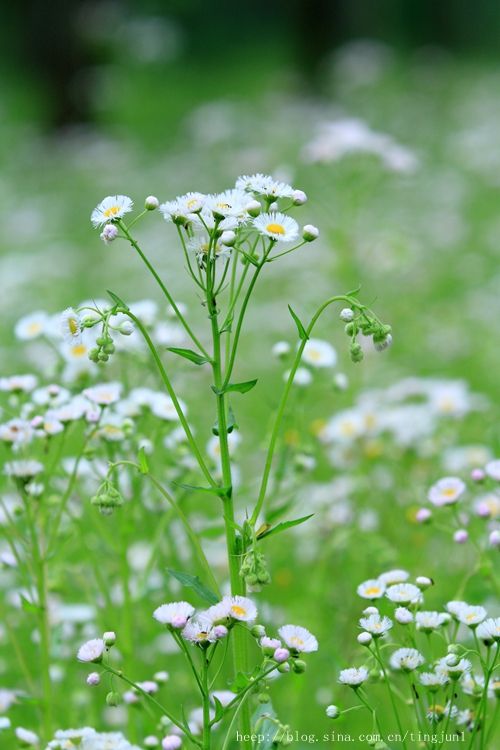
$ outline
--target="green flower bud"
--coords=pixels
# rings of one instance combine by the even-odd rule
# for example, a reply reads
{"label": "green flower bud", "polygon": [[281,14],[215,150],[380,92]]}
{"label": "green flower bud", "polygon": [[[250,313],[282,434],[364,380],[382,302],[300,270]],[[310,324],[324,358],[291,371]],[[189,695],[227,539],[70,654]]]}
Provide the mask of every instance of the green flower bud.
{"label": "green flower bud", "polygon": [[115,691],[110,691],[106,696],[106,704],[111,707],[115,707],[119,705],[121,701],[121,697],[120,694]]}
{"label": "green flower bud", "polygon": [[355,363],[362,362],[364,355],[361,345],[356,341],[351,343],[350,350],[350,354],[351,360]]}
{"label": "green flower bud", "polygon": [[297,659],[293,661],[292,668],[295,673],[300,674],[305,672],[307,668],[307,664],[304,660],[298,659]]}
{"label": "green flower bud", "polygon": [[265,636],[266,635],[266,631],[264,627],[264,626],[257,624],[252,627],[250,632],[255,638],[259,638],[259,639]]}

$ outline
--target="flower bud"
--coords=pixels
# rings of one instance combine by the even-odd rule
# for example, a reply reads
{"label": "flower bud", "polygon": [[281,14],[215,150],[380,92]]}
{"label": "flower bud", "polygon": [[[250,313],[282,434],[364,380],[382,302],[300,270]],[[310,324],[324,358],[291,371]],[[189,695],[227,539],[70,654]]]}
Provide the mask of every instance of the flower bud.
{"label": "flower bud", "polygon": [[101,679],[99,673],[95,672],[92,672],[87,676],[86,681],[87,685],[92,686],[96,686],[100,684]]}
{"label": "flower bud", "polygon": [[290,664],[287,662],[282,662],[284,663],[280,663],[277,668],[280,673],[288,673],[290,670]]}
{"label": "flower bud", "polygon": [[319,237],[319,229],[313,225],[308,224],[303,227],[302,234],[303,239],[307,242],[311,242],[315,240]]}
{"label": "flower bud", "polygon": [[495,548],[499,548],[500,546],[500,530],[496,529],[491,532],[489,536],[489,543],[491,547]]}
{"label": "flower bud", "polygon": [[423,524],[429,522],[432,516],[432,512],[429,509],[425,508],[420,508],[417,512],[415,518],[415,520],[419,523]]}
{"label": "flower bud", "polygon": [[149,195],[145,200],[145,209],[149,211],[156,210],[159,206],[159,201],[157,197],[155,196]]}
{"label": "flower bud", "polygon": [[236,233],[232,230],[226,230],[221,233],[220,239],[220,243],[225,246],[231,247],[234,245],[236,238]]}
{"label": "flower bud", "polygon": [[379,611],[377,607],[373,606],[368,606],[370,607],[366,607],[363,611],[363,614],[367,616],[374,614],[379,614]]}
{"label": "flower bud", "polygon": [[278,203],[277,201],[273,201],[269,206],[269,211],[272,212],[277,212],[279,208]]}
{"label": "flower bud", "polygon": [[106,224],[103,229],[100,235],[100,239],[106,244],[108,244],[116,239],[118,232],[118,228],[113,224]]}
{"label": "flower bud", "polygon": [[342,321],[347,323],[353,320],[354,316],[354,311],[350,308],[343,308],[340,313],[340,316],[339,316]]}
{"label": "flower bud", "polygon": [[106,647],[109,648],[113,646],[116,642],[116,633],[112,631],[108,631],[103,634],[103,640],[105,644]]}
{"label": "flower bud", "polygon": [[119,331],[122,335],[129,336],[134,332],[135,328],[132,322],[127,320],[122,322],[119,327]]}
{"label": "flower bud", "polygon": [[164,671],[157,671],[153,676],[154,681],[160,684],[164,684],[169,680],[169,676],[168,672]]}
{"label": "flower bud", "polygon": [[371,643],[373,639],[371,634],[368,632],[361,632],[357,637],[357,641],[362,645],[367,646]]}
{"label": "flower bud", "polygon": [[327,707],[325,711],[327,717],[333,719],[335,719],[339,717],[341,713],[341,711],[338,706],[332,704],[328,706]]}
{"label": "flower bud", "polygon": [[250,632],[255,638],[259,638],[259,639],[265,636],[266,632],[264,626],[257,624],[252,627]]}
{"label": "flower bud", "polygon": [[410,610],[404,607],[398,607],[395,611],[394,615],[397,622],[403,625],[410,624],[413,620],[413,615]]}
{"label": "flower bud", "polygon": [[290,653],[287,648],[279,647],[274,651],[273,655],[273,659],[280,664],[285,662],[290,658]]}
{"label": "flower bud", "polygon": [[453,643],[448,645],[447,650],[448,654],[459,654],[461,649],[460,645],[458,644]]}
{"label": "flower bud", "polygon": [[307,663],[303,660],[299,659],[295,659],[292,666],[294,672],[298,674],[301,674],[305,672],[307,668]]}
{"label": "flower bud", "polygon": [[467,542],[469,537],[467,530],[463,529],[459,529],[454,533],[453,538],[454,541],[459,544],[463,544]]}
{"label": "flower bud", "polygon": [[418,576],[416,579],[416,583],[421,589],[425,589],[428,588],[433,585],[434,581],[430,578],[425,576]]}
{"label": "flower bud", "polygon": [[180,737],[176,735],[166,735],[162,740],[162,750],[177,750],[182,746],[182,741]]}
{"label": "flower bud", "polygon": [[294,205],[301,206],[299,205],[304,205],[307,201],[308,200],[307,196],[305,192],[301,190],[294,190],[292,194],[292,198]]}
{"label": "flower bud", "polygon": [[106,704],[111,707],[115,707],[119,705],[121,701],[121,697],[120,694],[115,691],[110,691],[106,696]]}
{"label": "flower bud", "polygon": [[447,666],[453,668],[457,666],[460,662],[460,657],[455,653],[453,652],[448,654],[445,658],[445,662]]}
{"label": "flower bud", "polygon": [[289,343],[284,341],[278,341],[273,345],[272,349],[272,353],[275,357],[282,358],[286,356],[290,353],[291,348]]}
{"label": "flower bud", "polygon": [[149,748],[156,748],[159,744],[159,740],[156,736],[152,735],[147,735],[149,736],[145,737],[143,741],[144,747]]}
{"label": "flower bud", "polygon": [[483,469],[479,468],[474,468],[471,472],[471,479],[476,482],[481,482],[485,479],[486,475],[485,471]]}
{"label": "flower bud", "polygon": [[356,341],[352,341],[350,348],[350,355],[351,359],[354,363],[358,363],[363,360],[364,354],[361,345]]}
{"label": "flower bud", "polygon": [[257,217],[260,213],[262,208],[260,203],[256,200],[251,200],[245,207],[246,212],[253,218]]}

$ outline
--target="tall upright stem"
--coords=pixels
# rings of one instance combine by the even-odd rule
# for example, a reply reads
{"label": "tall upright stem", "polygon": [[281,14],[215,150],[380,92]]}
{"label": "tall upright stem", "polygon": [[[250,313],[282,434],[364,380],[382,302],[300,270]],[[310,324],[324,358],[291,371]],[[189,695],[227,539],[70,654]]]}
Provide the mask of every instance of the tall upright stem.
{"label": "tall upright stem", "polygon": [[[217,314],[217,304],[210,287],[207,291],[207,299],[213,339],[213,359],[212,366],[216,396],[217,421],[223,486],[226,490],[222,496],[224,515],[224,521],[231,590],[232,595],[245,595],[245,584],[239,573],[240,565],[240,557],[243,552],[241,540],[236,534],[232,485],[232,477],[227,428],[226,399],[224,392],[222,392],[221,345]],[[239,672],[246,672],[248,668],[247,649],[244,629],[236,627],[233,632],[233,647],[234,667],[235,675]],[[243,750],[251,750],[252,744],[250,738],[251,730],[250,709],[247,703],[241,708],[240,722],[241,734],[249,739],[243,739],[241,746]]]}

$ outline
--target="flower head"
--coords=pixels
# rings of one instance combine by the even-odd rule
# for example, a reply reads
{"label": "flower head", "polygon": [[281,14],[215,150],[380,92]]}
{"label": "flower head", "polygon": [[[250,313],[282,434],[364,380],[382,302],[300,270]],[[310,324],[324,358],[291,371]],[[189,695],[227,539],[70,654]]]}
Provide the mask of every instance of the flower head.
{"label": "flower head", "polygon": [[290,625],[285,625],[278,630],[279,634],[289,649],[296,652],[305,653],[314,652],[318,650],[318,644],[317,640],[307,629],[300,626]]}
{"label": "flower head", "polygon": [[450,505],[456,503],[460,497],[465,491],[466,487],[463,481],[456,477],[444,477],[437,482],[429,489],[428,498],[433,505],[438,506]]}
{"label": "flower head", "polygon": [[101,661],[105,650],[105,644],[103,639],[99,638],[90,640],[83,644],[79,649],[77,653],[77,659],[82,662],[86,662],[97,663]]}
{"label": "flower head", "polygon": [[157,621],[163,624],[169,625],[176,629],[181,629],[185,627],[189,619],[195,611],[193,606],[187,602],[183,601],[163,604],[154,611],[153,616]]}
{"label": "flower head", "polygon": [[360,584],[357,588],[357,592],[360,597],[367,599],[374,600],[380,598],[384,595],[386,587],[384,583],[377,579],[369,579]]}
{"label": "flower head", "polygon": [[276,241],[287,242],[293,242],[298,238],[299,232],[299,228],[297,222],[292,218],[280,212],[275,212],[271,213],[263,213],[253,220],[254,227],[262,234]]}
{"label": "flower head", "polygon": [[409,583],[394,584],[386,589],[386,596],[391,602],[402,604],[409,604],[420,600],[421,596],[421,592],[419,588],[413,584]]}
{"label": "flower head", "polygon": [[93,211],[91,215],[91,221],[94,227],[99,227],[121,218],[127,213],[133,210],[133,201],[128,197],[123,195],[107,196]]}
{"label": "flower head", "polygon": [[375,637],[380,637],[387,633],[393,626],[392,620],[384,615],[383,617],[378,614],[371,614],[367,617],[361,618],[359,622],[360,626],[366,631]]}
{"label": "flower head", "polygon": [[368,678],[369,674],[367,669],[363,667],[358,668],[349,668],[341,670],[340,674],[338,679],[340,683],[353,687],[357,687],[364,683]]}
{"label": "flower head", "polygon": [[417,650],[413,648],[400,648],[393,653],[390,658],[390,664],[393,669],[409,672],[414,670],[423,664],[425,660],[422,654]]}
{"label": "flower head", "polygon": [[337,360],[337,354],[334,348],[329,342],[314,338],[308,340],[305,345],[302,356],[303,361],[313,367],[322,368],[335,367]]}
{"label": "flower head", "polygon": [[70,307],[63,312],[61,316],[61,331],[64,339],[71,343],[80,339],[82,330],[80,317],[74,309]]}

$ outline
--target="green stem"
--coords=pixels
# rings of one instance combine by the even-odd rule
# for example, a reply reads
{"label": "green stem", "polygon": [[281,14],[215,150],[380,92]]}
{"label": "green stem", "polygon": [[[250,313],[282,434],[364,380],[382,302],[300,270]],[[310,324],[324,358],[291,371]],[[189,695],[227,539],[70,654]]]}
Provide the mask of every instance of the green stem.
{"label": "green stem", "polygon": [[354,300],[348,296],[344,295],[339,295],[331,298],[321,305],[316,312],[310,322],[306,330],[306,337],[302,338],[294,359],[279,405],[272,431],[258,497],[251,519],[251,524],[255,524],[262,509],[266,494],[274,456],[277,440],[295,375],[300,363],[305,346],[318,320],[326,308],[330,305],[336,302],[344,301],[349,304],[353,304]]}
{"label": "green stem", "polygon": [[174,300],[159,275],[142,250],[135,239],[131,236],[126,226],[122,221],[117,221],[118,224],[124,233],[127,239],[139,255],[159,286],[191,340],[198,348],[207,359],[209,356],[206,350],[196,336],[180,311]]}
{"label": "green stem", "polygon": [[402,740],[403,748],[406,750],[405,731],[404,733],[402,725],[389,678],[383,661],[380,654],[380,651],[377,639],[374,639],[374,645],[376,658],[381,668],[387,688],[391,703]]}
{"label": "green stem", "polygon": [[217,484],[212,477],[209,471],[194,437],[181,407],[179,401],[154,344],[148,332],[139,319],[127,308],[119,308],[116,312],[121,312],[127,315],[137,326],[143,336],[157,366],[162,381],[172,401],[192,451],[203,474],[209,483],[214,490],[219,490]]}
{"label": "green stem", "polygon": [[203,716],[203,750],[210,750],[211,744],[210,704],[210,697],[208,683],[208,674],[209,662],[207,656],[207,652],[203,650],[202,657],[202,675],[201,680],[202,684]]}

